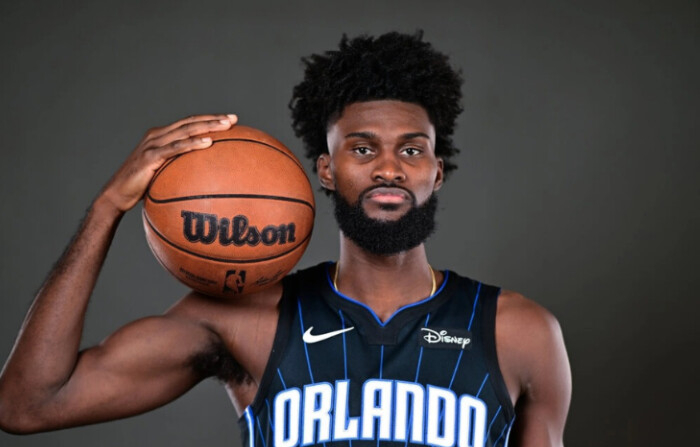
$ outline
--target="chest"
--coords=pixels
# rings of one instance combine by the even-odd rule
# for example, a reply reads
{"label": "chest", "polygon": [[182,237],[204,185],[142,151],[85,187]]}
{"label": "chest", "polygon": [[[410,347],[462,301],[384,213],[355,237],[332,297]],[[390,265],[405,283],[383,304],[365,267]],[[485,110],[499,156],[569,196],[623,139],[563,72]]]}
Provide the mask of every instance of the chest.
{"label": "chest", "polygon": [[343,379],[353,386],[349,393],[359,399],[369,380],[384,380],[415,383],[423,387],[439,387],[457,394],[476,394],[488,371],[482,324],[476,320],[476,303],[468,297],[450,297],[446,295],[408,308],[402,309],[385,322],[381,322],[367,307],[344,299],[303,297],[297,299],[286,342],[278,367],[278,374],[287,387],[303,387],[322,382],[332,383]]}
{"label": "chest", "polygon": [[468,435],[470,441],[496,437],[512,423],[512,406],[494,359],[493,319],[496,308],[485,305],[496,297],[497,289],[489,288],[484,295],[480,284],[470,281],[458,283],[445,281],[448,286],[429,299],[401,309],[383,324],[369,309],[329,288],[308,288],[289,300],[280,320],[283,337],[277,338],[263,384],[254,404],[246,412],[248,433],[255,429],[255,436],[278,445],[309,444],[343,440],[360,441],[382,439],[414,445],[470,445],[456,437]]}

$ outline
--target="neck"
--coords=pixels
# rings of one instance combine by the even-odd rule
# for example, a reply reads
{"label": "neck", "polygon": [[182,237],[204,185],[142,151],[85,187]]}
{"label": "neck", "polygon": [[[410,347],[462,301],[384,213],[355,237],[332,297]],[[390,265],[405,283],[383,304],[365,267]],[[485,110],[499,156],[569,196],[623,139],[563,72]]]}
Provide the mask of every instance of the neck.
{"label": "neck", "polygon": [[[433,284],[433,280],[424,245],[422,244],[409,250],[388,256],[372,254],[361,248],[341,234],[339,268],[336,284],[339,292],[369,306],[381,320],[385,321],[400,307],[422,300],[430,296]],[[435,270],[436,280],[438,285],[443,281],[443,274]]]}

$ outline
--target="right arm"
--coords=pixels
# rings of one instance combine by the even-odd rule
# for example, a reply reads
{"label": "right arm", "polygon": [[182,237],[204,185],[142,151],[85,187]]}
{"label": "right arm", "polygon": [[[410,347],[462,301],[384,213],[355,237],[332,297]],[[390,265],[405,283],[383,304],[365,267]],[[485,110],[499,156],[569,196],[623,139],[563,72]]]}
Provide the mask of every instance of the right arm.
{"label": "right arm", "polygon": [[188,364],[190,358],[212,343],[216,336],[205,327],[175,313],[139,320],[122,328],[98,346],[79,352],[80,340],[88,302],[118,224],[124,213],[138,203],[155,173],[166,160],[182,153],[211,146],[211,140],[198,137],[206,132],[229,129],[236,122],[235,116],[209,115],[187,118],[167,126],[150,130],[92,204],[79,230],[39,291],[24,321],[12,351],[0,375],[0,429],[15,433],[29,433],[119,418],[145,411],[171,401],[191,387],[200,379]]}

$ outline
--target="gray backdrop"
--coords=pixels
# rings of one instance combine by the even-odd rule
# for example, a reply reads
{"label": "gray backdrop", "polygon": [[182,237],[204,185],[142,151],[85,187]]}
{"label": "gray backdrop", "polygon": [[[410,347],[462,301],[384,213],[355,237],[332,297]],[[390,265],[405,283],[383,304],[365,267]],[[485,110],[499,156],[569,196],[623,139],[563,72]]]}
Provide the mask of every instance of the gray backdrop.
{"label": "gray backdrop", "polygon": [[[566,435],[567,446],[673,445],[693,438],[698,415],[698,302],[698,164],[700,6],[697,1],[563,1],[511,3],[477,1],[325,2],[179,1],[5,2],[0,5],[2,133],[1,192],[0,357],[6,358],[35,291],[73,233],[87,205],[147,129],[194,113],[237,112],[242,122],[269,131],[301,155],[301,147],[291,131],[287,105],[292,87],[302,76],[299,57],[335,47],[342,33],[425,30],[425,36],[464,70],[464,108],[455,138],[462,150],[457,171],[440,193],[439,229],[428,245],[431,264],[522,292],[552,310],[562,323],[573,370],[574,394]],[[177,401],[152,413],[121,421],[25,437],[0,433],[1,446],[67,445],[144,446],[238,446],[237,417],[221,385],[208,380]],[[160,313],[186,291],[155,262],[146,245],[138,209],[123,219],[91,303],[84,335],[84,346],[96,343],[123,324],[141,316]],[[315,236],[299,267],[337,257],[337,233],[327,199],[319,195]]]}

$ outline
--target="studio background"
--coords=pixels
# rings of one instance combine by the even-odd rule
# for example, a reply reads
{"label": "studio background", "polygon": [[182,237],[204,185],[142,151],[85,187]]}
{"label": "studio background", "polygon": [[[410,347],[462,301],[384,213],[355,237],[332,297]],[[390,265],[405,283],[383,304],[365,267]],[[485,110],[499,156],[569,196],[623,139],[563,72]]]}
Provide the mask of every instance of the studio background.
{"label": "studio background", "polygon": [[[261,128],[282,140],[301,157],[301,143],[293,136],[287,104],[293,87],[303,76],[299,57],[335,48],[341,35],[425,29],[425,37],[464,71],[464,108],[454,139],[462,150],[456,171],[439,194],[438,232],[430,239],[428,253],[431,264],[520,292],[549,308],[561,322],[572,365],[574,392],[565,438],[567,447],[676,445],[696,438],[700,337],[697,324],[699,194],[698,167],[700,5],[695,1],[582,1],[520,2],[447,1],[355,2],[121,1],[3,2],[0,11],[2,160],[0,166],[2,217],[0,272],[0,357],[5,361],[35,292],[75,231],[86,207],[148,129],[196,113],[239,113],[241,123]],[[23,437],[0,433],[1,446],[239,446],[236,414],[222,386],[209,379],[175,402],[153,412],[116,422]],[[88,310],[83,346],[93,345],[130,320],[163,312],[187,291],[156,263],[145,242],[139,206],[123,218]],[[329,201],[320,193],[313,240],[299,267],[336,259],[338,237]]]}

